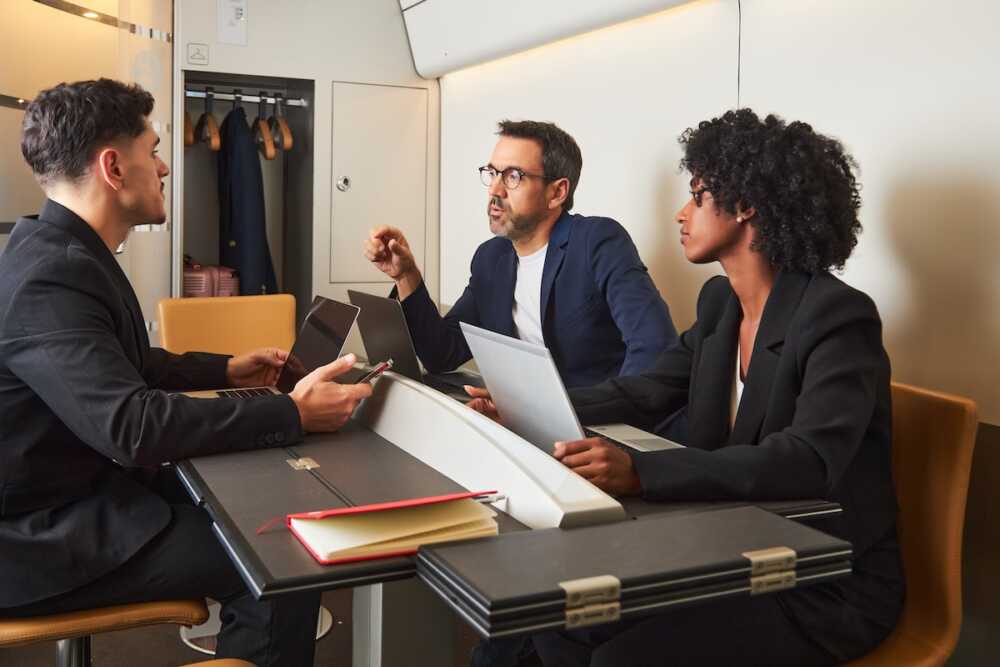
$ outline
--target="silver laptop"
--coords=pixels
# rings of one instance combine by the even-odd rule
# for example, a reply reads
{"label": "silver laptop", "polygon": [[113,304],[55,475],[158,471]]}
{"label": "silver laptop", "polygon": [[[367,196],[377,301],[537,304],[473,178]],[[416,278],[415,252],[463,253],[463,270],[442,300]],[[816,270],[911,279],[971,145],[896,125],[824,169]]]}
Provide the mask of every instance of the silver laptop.
{"label": "silver laptop", "polygon": [[392,370],[460,400],[469,400],[469,396],[464,392],[463,385],[483,386],[481,376],[460,371],[445,373],[423,373],[412,341],[401,304],[395,299],[370,294],[348,289],[347,293],[352,304],[359,307],[358,326],[370,363],[374,364],[391,358],[395,362]]}
{"label": "silver laptop", "polygon": [[359,313],[359,307],[316,296],[305,318],[285,364],[280,371],[275,387],[262,387],[181,392],[194,398],[248,398],[262,395],[290,393],[300,379],[312,371],[335,360],[339,357],[345,341]]}
{"label": "silver laptop", "polygon": [[547,452],[552,453],[555,442],[577,440],[592,435],[599,435],[621,445],[640,451],[655,451],[683,447],[677,443],[625,424],[604,424],[583,429],[573,408],[554,362],[547,348],[463,323],[461,327],[505,427]]}

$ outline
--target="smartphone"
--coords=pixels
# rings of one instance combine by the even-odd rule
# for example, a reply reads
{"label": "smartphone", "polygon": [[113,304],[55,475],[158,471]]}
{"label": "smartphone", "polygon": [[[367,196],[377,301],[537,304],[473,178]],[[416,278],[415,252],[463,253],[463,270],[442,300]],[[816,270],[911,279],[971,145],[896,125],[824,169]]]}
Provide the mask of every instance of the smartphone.
{"label": "smartphone", "polygon": [[384,372],[392,368],[394,363],[391,358],[380,363],[362,378],[360,379],[358,383],[370,383]]}

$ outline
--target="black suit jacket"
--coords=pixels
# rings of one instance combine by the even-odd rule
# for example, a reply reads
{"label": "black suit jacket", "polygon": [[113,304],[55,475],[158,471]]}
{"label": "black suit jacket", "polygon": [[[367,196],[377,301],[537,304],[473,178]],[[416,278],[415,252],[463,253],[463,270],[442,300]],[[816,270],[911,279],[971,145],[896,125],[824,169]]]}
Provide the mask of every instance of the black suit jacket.
{"label": "black suit jacket", "polygon": [[176,355],[150,348],[140,308],[130,284],[115,259],[91,227],[66,208],[48,200],[38,217],[19,220],[0,259],[0,608],[15,607],[72,590],[115,569],[166,526],[171,516],[170,506],[141,482],[142,472],[166,462],[193,456],[297,441],[302,435],[297,409],[286,395],[243,400],[197,400],[163,390],[224,387],[226,356],[194,354]]}
{"label": "black suit jacket", "polygon": [[[867,599],[875,584],[857,578],[810,594],[810,588],[783,595],[785,603],[811,636],[835,652],[844,645],[835,637],[859,615],[892,627],[902,598],[902,580],[895,534],[896,503],[891,475],[890,364],[882,344],[880,319],[872,299],[829,274],[782,273],[776,279],[759,327],[734,428],[729,427],[731,393],[734,381],[741,308],[727,278],[717,276],[706,283],[698,299],[697,322],[643,375],[611,379],[594,387],[569,391],[583,424],[623,421],[649,429],[679,410],[687,411],[686,449],[631,454],[645,497],[656,500],[764,500],[821,497],[840,503],[845,511],[819,528],[852,542],[856,554],[855,571],[886,586],[879,599]],[[848,610],[833,621],[820,595]]]}

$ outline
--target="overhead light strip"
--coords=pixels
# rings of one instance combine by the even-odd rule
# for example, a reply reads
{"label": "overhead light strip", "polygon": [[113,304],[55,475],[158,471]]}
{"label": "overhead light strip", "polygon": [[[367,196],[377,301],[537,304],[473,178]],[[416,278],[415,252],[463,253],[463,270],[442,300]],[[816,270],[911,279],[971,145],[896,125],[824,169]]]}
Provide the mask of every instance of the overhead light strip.
{"label": "overhead light strip", "polygon": [[172,33],[122,20],[115,16],[95,11],[86,7],[62,0],[33,0],[36,2],[84,19],[97,22],[124,30],[141,37],[168,43],[172,43]]}

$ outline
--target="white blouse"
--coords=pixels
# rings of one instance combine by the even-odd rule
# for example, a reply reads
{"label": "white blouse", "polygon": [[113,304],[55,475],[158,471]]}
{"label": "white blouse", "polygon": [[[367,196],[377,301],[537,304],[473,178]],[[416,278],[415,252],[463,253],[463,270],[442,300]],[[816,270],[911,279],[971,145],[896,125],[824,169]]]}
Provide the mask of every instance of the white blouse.
{"label": "white blouse", "polygon": [[741,376],[741,370],[739,345],[737,342],[736,361],[735,378],[731,395],[731,402],[730,425],[731,430],[734,427],[740,402],[744,387],[744,382]]}

